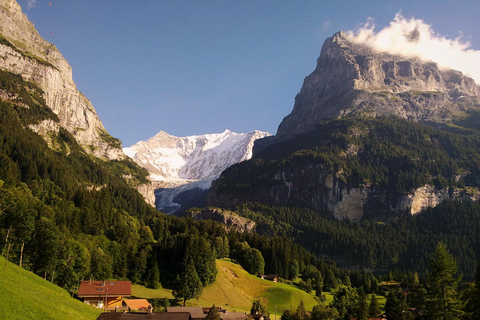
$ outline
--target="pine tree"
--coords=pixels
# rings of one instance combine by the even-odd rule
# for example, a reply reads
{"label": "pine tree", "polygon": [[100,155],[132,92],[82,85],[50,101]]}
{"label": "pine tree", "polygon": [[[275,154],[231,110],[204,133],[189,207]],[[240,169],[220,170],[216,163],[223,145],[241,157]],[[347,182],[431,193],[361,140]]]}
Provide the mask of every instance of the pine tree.
{"label": "pine tree", "polygon": [[459,280],[459,278],[455,276],[457,272],[457,265],[453,257],[448,251],[443,243],[439,243],[436,248],[435,252],[432,256],[430,262],[430,271],[428,275],[427,298],[427,307],[426,312],[430,318],[444,320],[451,320],[460,319],[462,314],[461,307],[461,302],[456,291]]}
{"label": "pine tree", "polygon": [[358,310],[357,312],[358,320],[367,320],[368,318],[368,306],[366,298],[366,295],[363,289],[360,289],[359,291]]}
{"label": "pine tree", "polygon": [[160,278],[160,272],[158,266],[156,262],[154,262],[154,265],[149,271],[148,287],[153,289],[157,289],[161,287]]}
{"label": "pine tree", "polygon": [[193,264],[193,262],[189,262],[185,268],[181,276],[177,276],[175,286],[176,287],[172,292],[175,298],[179,299],[183,299],[183,306],[185,306],[186,301],[194,298],[198,298],[203,290],[202,284]]}
{"label": "pine tree", "polygon": [[297,307],[295,314],[296,318],[300,320],[304,320],[308,319],[308,317],[306,311],[305,306],[303,302],[304,301],[300,301],[300,303]]}
{"label": "pine tree", "polygon": [[402,318],[402,311],[401,304],[395,292],[391,291],[387,294],[387,295],[385,307],[385,311],[387,320],[401,320]]}
{"label": "pine tree", "polygon": [[215,307],[215,305],[214,303],[208,312],[205,318],[205,320],[220,320],[220,315],[218,311],[218,308]]}
{"label": "pine tree", "polygon": [[289,265],[288,274],[288,279],[293,280],[298,276],[299,270],[299,265],[297,260],[292,260]]}
{"label": "pine tree", "polygon": [[370,317],[374,317],[380,314],[380,307],[375,293],[374,292],[371,296],[371,299],[369,307],[369,315]]}
{"label": "pine tree", "polygon": [[480,319],[480,262],[477,267],[475,282],[472,284],[462,292],[462,299],[466,302],[465,307],[465,311],[464,320],[475,320]]}

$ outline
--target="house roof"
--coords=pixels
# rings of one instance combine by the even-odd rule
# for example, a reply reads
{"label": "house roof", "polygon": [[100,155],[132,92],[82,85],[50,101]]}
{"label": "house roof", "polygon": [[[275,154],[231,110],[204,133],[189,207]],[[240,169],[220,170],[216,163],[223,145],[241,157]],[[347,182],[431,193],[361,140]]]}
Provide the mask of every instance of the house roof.
{"label": "house roof", "polygon": [[145,299],[126,299],[122,301],[132,310],[147,310],[150,305],[150,303]]}
{"label": "house roof", "polygon": [[131,281],[82,281],[79,288],[78,295],[79,297],[98,296],[103,296],[107,295],[112,296],[131,296]]}
{"label": "house roof", "polygon": [[167,312],[189,312],[191,316],[191,318],[196,319],[201,319],[205,318],[205,315],[203,311],[202,307],[167,307]]}
{"label": "house roof", "polygon": [[241,312],[227,312],[223,313],[219,313],[221,319],[224,320],[245,320],[247,317],[247,315]]}
{"label": "house roof", "polygon": [[110,313],[101,313],[97,319],[98,320],[190,320],[190,314],[186,312],[184,313],[154,313],[150,314],[140,313],[114,313],[108,312]]}

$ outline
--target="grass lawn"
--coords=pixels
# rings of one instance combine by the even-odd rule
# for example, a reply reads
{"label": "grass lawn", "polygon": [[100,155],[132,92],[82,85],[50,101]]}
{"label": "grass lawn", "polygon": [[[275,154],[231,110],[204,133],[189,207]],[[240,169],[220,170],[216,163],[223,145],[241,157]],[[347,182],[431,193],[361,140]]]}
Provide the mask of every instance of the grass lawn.
{"label": "grass lawn", "polygon": [[102,311],[70,297],[69,293],[63,289],[9,262],[8,261],[5,269],[5,258],[0,256],[0,319],[5,320],[33,320],[42,319],[57,320],[71,319],[86,320],[95,320]]}
{"label": "grass lawn", "polygon": [[174,299],[174,298],[172,294],[172,290],[161,288],[157,289],[153,289],[147,288],[144,286],[136,284],[132,284],[132,297],[139,298],[149,299],[154,298],[163,298]]}

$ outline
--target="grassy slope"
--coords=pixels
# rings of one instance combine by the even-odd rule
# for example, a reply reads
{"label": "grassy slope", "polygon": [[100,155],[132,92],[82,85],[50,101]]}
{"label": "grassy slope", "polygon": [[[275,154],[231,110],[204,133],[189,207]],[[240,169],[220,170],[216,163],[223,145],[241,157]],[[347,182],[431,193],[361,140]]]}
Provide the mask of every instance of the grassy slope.
{"label": "grassy slope", "polygon": [[48,282],[28,271],[22,269],[8,261],[5,271],[5,258],[0,256],[0,319],[4,320],[55,319],[62,320],[66,319],[93,320],[97,318],[101,310],[88,306],[81,302],[72,298],[68,292],[55,285]]}
{"label": "grassy slope", "polygon": [[[296,307],[302,299],[305,304],[307,310],[311,310],[317,303],[313,296],[293,286],[281,283],[274,283],[270,281],[264,280],[249,274],[239,265],[228,261],[221,260],[217,260],[217,266],[218,274],[215,283],[205,287],[202,294],[198,300],[191,300],[187,301],[187,306],[210,306],[213,304],[226,308],[230,311],[249,311],[253,300],[257,298],[267,305],[268,310],[272,313],[276,310],[279,315],[283,312],[284,308]],[[146,298],[161,298],[166,297],[172,299],[171,291],[164,289],[155,290],[149,289],[137,285],[132,287],[132,294],[139,297]]]}

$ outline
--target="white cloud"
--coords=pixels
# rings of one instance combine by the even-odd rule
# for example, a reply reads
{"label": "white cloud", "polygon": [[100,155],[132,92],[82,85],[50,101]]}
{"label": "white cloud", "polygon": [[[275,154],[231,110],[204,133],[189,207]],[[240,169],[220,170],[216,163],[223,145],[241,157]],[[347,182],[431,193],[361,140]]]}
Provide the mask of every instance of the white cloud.
{"label": "white cloud", "polygon": [[318,37],[324,38],[324,35],[329,28],[331,24],[331,21],[325,21],[321,27],[315,32]]}
{"label": "white cloud", "polygon": [[330,21],[326,21],[323,25],[323,30],[327,30],[330,26],[331,22]]}
{"label": "white cloud", "polygon": [[36,6],[36,0],[28,0],[27,3],[27,8],[30,9]]}
{"label": "white cloud", "polygon": [[422,20],[413,18],[407,19],[400,13],[397,13],[393,21],[386,27],[378,32],[374,31],[375,26],[372,18],[368,18],[366,23],[356,31],[347,31],[349,38],[354,43],[366,45],[379,52],[384,52],[409,58],[415,57],[425,61],[434,61],[441,69],[451,69],[458,70],[471,77],[480,85],[480,50],[476,50],[470,49],[471,45],[468,41],[462,41],[461,35],[455,39],[449,39],[434,32],[431,26],[427,24]]}

